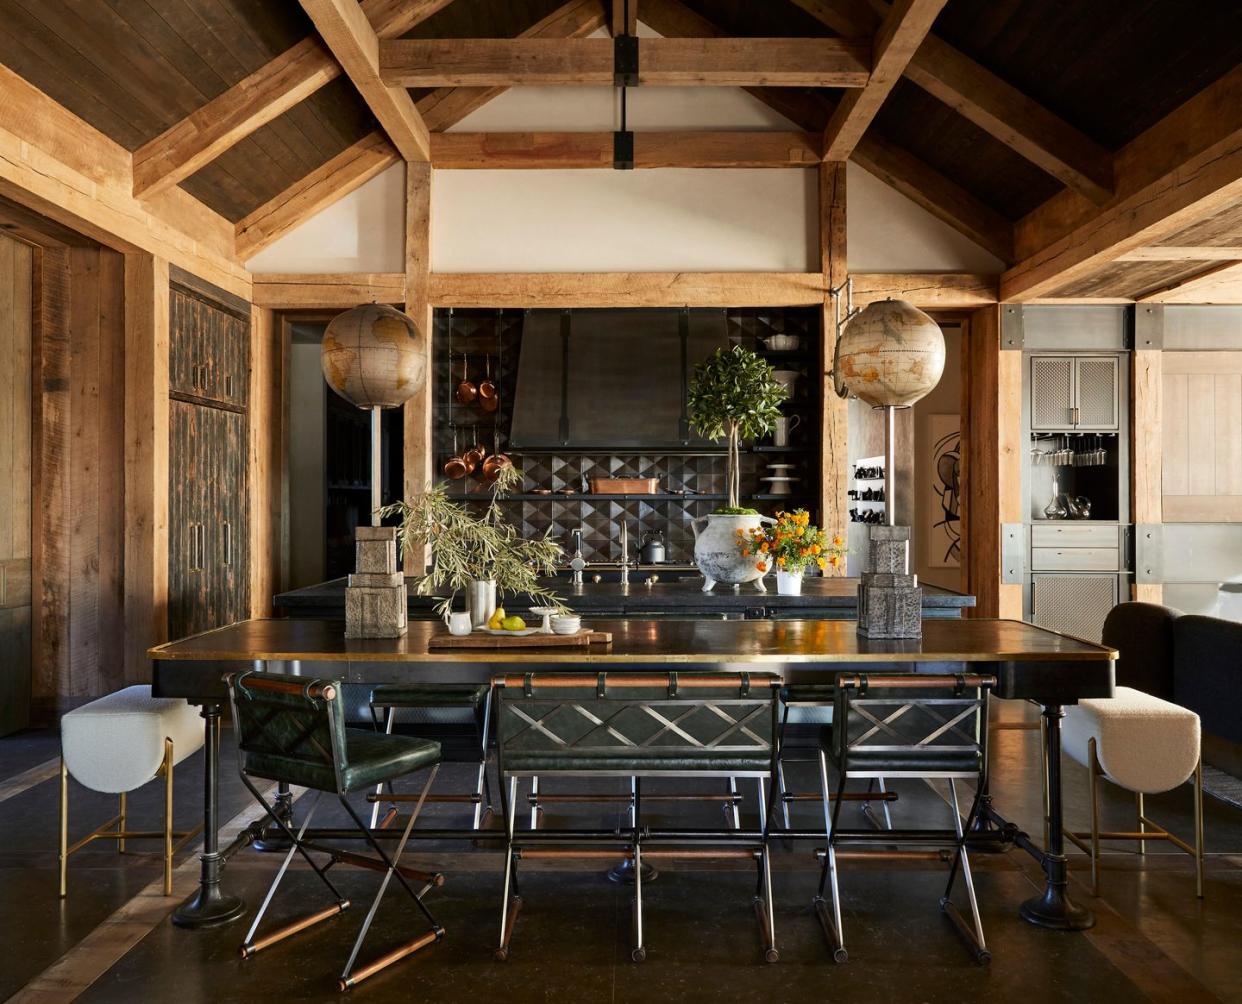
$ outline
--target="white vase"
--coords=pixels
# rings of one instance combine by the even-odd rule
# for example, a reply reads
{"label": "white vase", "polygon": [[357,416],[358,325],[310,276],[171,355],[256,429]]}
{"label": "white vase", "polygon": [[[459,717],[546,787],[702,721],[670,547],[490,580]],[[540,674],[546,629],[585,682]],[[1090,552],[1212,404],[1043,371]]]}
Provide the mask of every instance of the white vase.
{"label": "white vase", "polygon": [[777,580],[777,595],[798,596],[802,595],[803,570],[789,572],[778,569],[776,574]]}
{"label": "white vase", "polygon": [[497,583],[493,580],[470,580],[467,589],[467,600],[472,626],[476,628],[485,626],[497,607]]}
{"label": "white vase", "polygon": [[737,584],[755,582],[759,591],[766,591],[762,580],[765,573],[756,566],[762,561],[758,555],[743,555],[738,546],[737,530],[742,530],[748,533],[763,524],[775,522],[772,518],[760,515],[712,514],[694,519],[691,524],[695,535],[694,557],[696,565],[704,576],[703,592],[710,591],[716,583]]}

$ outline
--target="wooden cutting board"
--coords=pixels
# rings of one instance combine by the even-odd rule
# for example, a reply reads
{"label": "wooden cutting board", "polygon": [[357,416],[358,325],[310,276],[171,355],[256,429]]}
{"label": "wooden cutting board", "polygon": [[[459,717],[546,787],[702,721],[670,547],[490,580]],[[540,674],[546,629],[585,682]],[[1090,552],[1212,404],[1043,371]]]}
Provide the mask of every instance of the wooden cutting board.
{"label": "wooden cutting board", "polygon": [[575,635],[537,634],[507,636],[476,632],[462,636],[454,636],[446,632],[434,635],[428,642],[429,649],[493,649],[526,648],[581,647],[593,645],[609,645],[613,642],[611,632],[583,630]]}

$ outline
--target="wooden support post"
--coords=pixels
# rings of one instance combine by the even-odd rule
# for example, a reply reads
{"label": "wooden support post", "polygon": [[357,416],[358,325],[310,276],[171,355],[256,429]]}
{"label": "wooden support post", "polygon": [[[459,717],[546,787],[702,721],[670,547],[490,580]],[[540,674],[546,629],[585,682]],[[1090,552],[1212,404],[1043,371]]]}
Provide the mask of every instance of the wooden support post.
{"label": "wooden support post", "polygon": [[973,616],[1022,619],[1022,584],[1002,582],[1002,525],[1022,522],[1020,443],[1021,417],[1021,352],[1001,350],[999,306],[990,306],[971,312],[965,332],[964,350],[968,363],[964,374],[962,398],[964,466],[965,473],[963,553],[964,587],[978,598]]}
{"label": "wooden support post", "polygon": [[146,649],[167,639],[168,565],[169,407],[169,268],[167,260],[140,253],[125,257],[125,406],[124,413],[125,435],[125,678],[128,683],[146,682],[151,678]]}
{"label": "wooden support post", "polygon": [[272,616],[272,597],[284,585],[281,581],[281,557],[283,414],[282,341],[273,310],[252,305],[250,319],[251,361],[249,399],[249,449],[248,480],[251,503],[250,524],[250,617]]}
{"label": "wooden support post", "polygon": [[[821,524],[827,532],[845,534],[847,529],[846,496],[848,473],[847,402],[833,391],[831,372],[835,349],[835,304],[829,291],[842,285],[847,278],[846,167],[845,162],[824,162],[819,168],[819,209],[821,269],[824,288],[822,302],[822,358],[820,368],[820,397],[822,401],[822,424],[821,485],[819,505]],[[836,574],[845,574],[843,564]]]}
{"label": "wooden support post", "polygon": [[[432,169],[429,163],[408,162],[406,166],[406,288],[405,309],[422,333],[427,353],[423,385],[404,406],[404,493],[407,500],[426,490],[433,477],[433,445],[431,427],[432,406],[433,316],[430,298],[430,229]],[[420,572],[423,566],[405,557],[406,572]]]}
{"label": "wooden support post", "polygon": [[[1133,397],[1131,451],[1131,467],[1134,524],[1159,524],[1163,522],[1162,507],[1162,372],[1163,356],[1161,351],[1139,349],[1132,354],[1132,393]],[[1132,599],[1155,603],[1163,603],[1163,587],[1161,583],[1136,583],[1132,587]]]}

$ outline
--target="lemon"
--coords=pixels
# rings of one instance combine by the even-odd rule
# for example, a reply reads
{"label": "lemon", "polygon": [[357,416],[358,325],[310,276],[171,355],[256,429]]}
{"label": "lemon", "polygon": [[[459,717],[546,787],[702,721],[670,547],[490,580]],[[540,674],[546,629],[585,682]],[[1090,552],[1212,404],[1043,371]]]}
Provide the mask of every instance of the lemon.
{"label": "lemon", "polygon": [[515,615],[505,617],[500,625],[502,629],[508,631],[520,631],[526,629],[526,623],[520,616]]}

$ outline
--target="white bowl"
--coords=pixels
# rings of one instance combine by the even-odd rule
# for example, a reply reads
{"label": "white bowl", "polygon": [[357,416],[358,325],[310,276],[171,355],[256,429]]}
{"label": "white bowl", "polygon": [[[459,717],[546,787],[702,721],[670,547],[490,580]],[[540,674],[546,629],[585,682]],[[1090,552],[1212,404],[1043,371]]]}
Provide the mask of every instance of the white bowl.
{"label": "white bowl", "polygon": [[556,615],[551,618],[551,626],[553,633],[560,635],[572,635],[577,633],[581,628],[581,618],[577,615]]}

